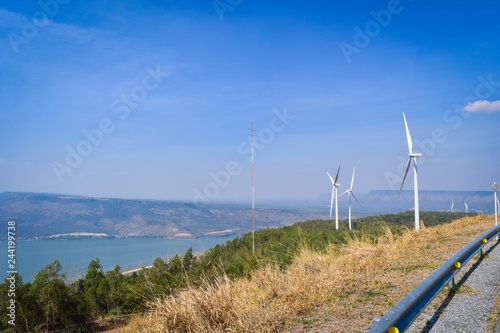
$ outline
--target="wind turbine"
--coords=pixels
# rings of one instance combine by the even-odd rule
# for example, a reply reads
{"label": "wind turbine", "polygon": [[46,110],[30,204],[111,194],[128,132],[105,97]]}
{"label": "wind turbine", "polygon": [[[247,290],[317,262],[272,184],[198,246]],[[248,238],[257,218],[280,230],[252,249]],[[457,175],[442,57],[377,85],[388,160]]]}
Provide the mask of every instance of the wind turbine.
{"label": "wind turbine", "polygon": [[416,159],[423,155],[420,153],[414,153],[412,149],[413,147],[412,141],[409,129],[407,123],[406,118],[404,112],[403,115],[406,131],[409,153],[408,155],[409,157],[404,175],[400,189],[399,196],[403,186],[411,164],[413,159],[414,173],[414,198],[415,204],[414,202],[415,220],[415,229],[419,231],[419,210],[418,187],[418,181],[417,164]]}
{"label": "wind turbine", "polygon": [[465,213],[469,213],[469,208],[467,203],[465,200],[464,204],[465,208]]}
{"label": "wind turbine", "polygon": [[351,205],[351,195],[357,201],[360,206],[362,206],[361,205],[355,196],[353,192],[353,185],[355,173],[355,168],[353,168],[353,173],[352,177],[351,184],[350,188],[341,194],[342,195],[347,193],[348,194],[349,206],[349,211],[348,215],[349,221],[349,230],[352,230],[351,219],[351,210],[352,212]]}
{"label": "wind turbine", "polygon": [[454,199],[452,198],[451,206],[451,210],[449,211],[453,212],[454,206]]}
{"label": "wind turbine", "polygon": [[335,179],[327,172],[326,172],[330,179],[332,183],[331,206],[330,204],[330,219],[332,216],[333,202],[335,198],[335,213],[336,225],[336,229],[337,231],[339,227],[338,218],[338,187],[341,184],[337,183],[340,169],[340,166],[339,166]]}

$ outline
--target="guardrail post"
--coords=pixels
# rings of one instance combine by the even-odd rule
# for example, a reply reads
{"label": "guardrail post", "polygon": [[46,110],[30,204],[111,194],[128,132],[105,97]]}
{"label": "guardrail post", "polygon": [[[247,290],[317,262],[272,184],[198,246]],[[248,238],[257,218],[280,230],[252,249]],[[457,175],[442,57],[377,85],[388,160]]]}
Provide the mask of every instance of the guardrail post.
{"label": "guardrail post", "polygon": [[455,280],[453,276],[448,283],[448,287],[451,289],[453,289],[455,286]]}
{"label": "guardrail post", "polygon": [[[454,273],[450,280],[448,284],[449,288],[451,289],[455,287],[455,275]],[[454,265],[455,270],[459,270],[461,267],[461,262],[457,261]]]}
{"label": "guardrail post", "polygon": [[[481,259],[482,258],[484,254],[483,251],[483,247],[481,247],[479,251],[479,255]],[[483,238],[482,241],[483,244],[486,245],[488,241],[486,238]]]}

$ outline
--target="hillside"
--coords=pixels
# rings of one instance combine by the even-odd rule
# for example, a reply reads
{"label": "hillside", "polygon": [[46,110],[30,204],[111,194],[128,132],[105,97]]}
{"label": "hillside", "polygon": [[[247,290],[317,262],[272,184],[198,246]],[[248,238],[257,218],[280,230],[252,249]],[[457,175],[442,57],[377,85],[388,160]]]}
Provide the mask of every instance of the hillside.
{"label": "hillside", "polygon": [[[186,202],[146,200],[134,200],[36,193],[0,192],[0,220],[13,219],[17,221],[19,238],[45,237],[59,234],[80,233],[103,233],[109,236],[153,236],[176,237],[198,237],[206,235],[221,235],[249,231],[251,227],[251,215],[249,206],[225,204],[198,204]],[[257,208],[256,215],[260,228],[283,226],[308,219],[314,219],[326,216],[315,211],[295,209],[265,208]]]}
{"label": "hillside", "polygon": [[[67,279],[58,260],[48,264],[35,275],[32,283],[22,283],[21,277],[17,276],[19,303],[23,306],[22,327],[30,327],[34,331],[43,324],[50,331],[63,328],[67,331],[101,331],[109,327],[109,323],[101,323],[99,317],[136,314],[144,311],[147,306],[168,296],[176,299],[183,296],[186,290],[191,290],[197,295],[193,301],[198,302],[205,291],[225,286],[229,280],[239,283],[249,278],[264,284],[268,283],[266,275],[261,276],[263,271],[274,275],[293,271],[297,261],[306,252],[316,255],[327,254],[333,257],[339,257],[345,247],[354,244],[374,244],[387,241],[386,236],[390,235],[392,241],[407,234],[412,226],[413,214],[409,211],[402,213],[362,218],[355,221],[355,230],[346,230],[347,220],[340,221],[341,230],[335,230],[335,222],[331,220],[311,220],[279,228],[273,228],[257,231],[255,235],[256,252],[252,252],[252,233],[247,233],[197,255],[190,248],[182,255],[176,255],[167,261],[158,257],[150,268],[123,274],[119,266],[110,271],[104,271],[98,258],[90,262],[85,273],[76,281]],[[421,216],[426,226],[445,224],[468,214],[443,212],[422,212]],[[55,309],[50,320],[44,323],[42,309],[48,308]],[[6,293],[0,293],[0,304],[8,304]],[[0,285],[1,291],[9,287],[9,280]],[[5,318],[0,323],[0,330],[8,326]],[[175,308],[183,308],[186,304],[177,304]],[[185,327],[181,327],[179,331],[191,331]],[[232,323],[224,322],[233,331]],[[193,331],[205,331],[209,328],[200,328]],[[47,293],[52,297],[38,297]],[[191,307],[193,300],[188,301],[187,305]],[[469,214],[480,221],[476,214]],[[276,281],[278,286],[284,282]],[[149,331],[146,326],[143,331]]]}
{"label": "hillside", "polygon": [[[494,225],[493,217],[481,215],[462,219],[455,222],[430,228],[423,228],[419,232],[408,230],[399,235],[395,234],[389,229],[381,236],[375,239],[361,235],[348,237],[346,244],[332,244],[322,251],[315,251],[305,246],[285,270],[272,265],[265,266],[253,272],[250,279],[216,279],[200,287],[191,286],[172,297],[160,298],[152,303],[148,312],[143,316],[135,317],[128,326],[120,331],[125,333],[146,332],[291,332],[297,333],[325,331],[332,332],[365,331],[373,325],[373,318],[384,314],[434,270],[453,254],[477,236]],[[432,304],[438,304],[446,298],[443,292]]]}

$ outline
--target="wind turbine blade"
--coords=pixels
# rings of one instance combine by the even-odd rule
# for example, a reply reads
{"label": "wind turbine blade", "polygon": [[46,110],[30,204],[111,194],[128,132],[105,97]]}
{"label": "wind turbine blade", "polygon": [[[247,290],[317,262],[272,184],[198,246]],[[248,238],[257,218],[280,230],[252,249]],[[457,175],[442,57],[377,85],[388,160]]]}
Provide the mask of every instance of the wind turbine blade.
{"label": "wind turbine blade", "polygon": [[404,112],[403,114],[404,120],[406,131],[408,146],[409,150],[409,154],[411,154],[413,153],[412,148],[412,141],[410,133],[407,122]]}
{"label": "wind turbine blade", "polygon": [[353,169],[353,173],[351,183],[350,190],[354,189],[353,188],[353,185],[355,173],[355,166]]}
{"label": "wind turbine blade", "polygon": [[343,195],[344,194],[352,192],[350,190],[346,190],[346,191],[340,194],[339,197]]}
{"label": "wind turbine blade", "polygon": [[362,209],[363,207],[360,203],[352,191],[352,195],[356,201],[360,206]]}
{"label": "wind turbine blade", "polygon": [[332,183],[332,185],[335,185],[335,182],[331,175],[330,176],[329,172],[326,172],[330,179]]}
{"label": "wind turbine blade", "polygon": [[407,175],[409,170],[412,158],[410,157],[408,160],[408,161],[404,175],[400,189],[398,196],[399,199],[400,195],[400,194],[405,181]]}
{"label": "wind turbine blade", "polygon": [[339,173],[340,169],[340,165],[339,167],[334,181],[335,185],[336,184],[338,180]]}

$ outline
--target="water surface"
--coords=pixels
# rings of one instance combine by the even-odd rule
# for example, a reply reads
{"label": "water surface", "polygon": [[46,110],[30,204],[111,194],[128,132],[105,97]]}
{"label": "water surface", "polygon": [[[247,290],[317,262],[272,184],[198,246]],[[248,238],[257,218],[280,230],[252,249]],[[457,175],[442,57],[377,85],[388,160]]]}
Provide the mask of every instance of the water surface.
{"label": "water surface", "polygon": [[[62,239],[16,240],[16,269],[26,283],[33,280],[33,276],[49,263],[59,259],[63,268],[63,272],[72,277],[84,274],[90,261],[98,257],[105,271],[111,270],[118,264],[124,270],[136,268],[150,265],[158,257],[167,260],[176,254],[183,255],[187,249],[191,247],[195,253],[200,253],[234,238],[235,235],[220,237],[207,237],[194,239],[138,237],[122,238],[94,238]],[[3,259],[1,277],[7,276],[8,269],[7,264],[7,241],[3,239],[0,243],[0,254]]]}

